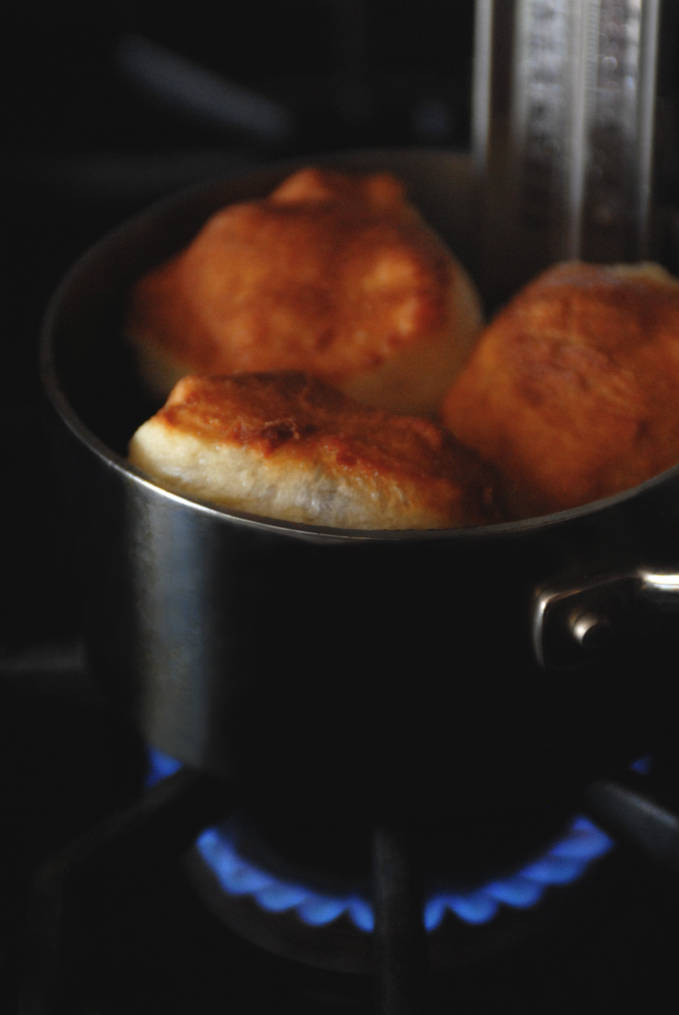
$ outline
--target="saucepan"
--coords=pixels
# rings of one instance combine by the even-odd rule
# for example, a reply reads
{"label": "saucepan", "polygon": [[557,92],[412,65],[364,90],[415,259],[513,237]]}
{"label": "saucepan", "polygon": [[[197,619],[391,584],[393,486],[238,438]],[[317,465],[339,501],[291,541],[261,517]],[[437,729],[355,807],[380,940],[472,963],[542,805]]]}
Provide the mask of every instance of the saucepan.
{"label": "saucepan", "polygon": [[[257,802],[340,824],[387,812],[427,825],[479,816],[536,811],[555,801],[572,801],[591,779],[624,767],[666,736],[672,603],[679,588],[672,566],[679,530],[679,466],[612,498],[548,516],[446,531],[346,531],[261,518],[220,508],[162,489],[126,461],[127,440],[154,408],[138,382],[123,328],[126,297],[136,277],[188,242],[208,215],[224,204],[264,194],[297,165],[289,162],[191,189],[154,206],[103,239],[74,266],[51,301],[42,337],[42,376],[59,438],[64,487],[82,550],[83,624],[92,672],[150,745],[197,769],[219,774]],[[475,192],[469,158],[463,155],[413,150],[347,153],[304,162],[393,171],[405,181],[409,195],[473,274],[478,270]]]}

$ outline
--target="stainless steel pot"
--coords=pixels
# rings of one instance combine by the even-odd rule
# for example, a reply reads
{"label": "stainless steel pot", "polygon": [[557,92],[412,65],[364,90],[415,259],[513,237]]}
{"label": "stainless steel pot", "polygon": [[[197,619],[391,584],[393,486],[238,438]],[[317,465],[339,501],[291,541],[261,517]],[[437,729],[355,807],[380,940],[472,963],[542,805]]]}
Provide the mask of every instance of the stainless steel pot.
{"label": "stainless steel pot", "polygon": [[[679,583],[662,566],[674,560],[679,518],[679,467],[607,501],[538,519],[444,532],[351,532],[304,526],[230,512],[160,489],[125,462],[126,441],[152,409],[139,389],[121,329],[125,296],[140,273],[188,241],[208,214],[224,203],[264,193],[293,167],[287,164],[186,192],[151,209],[103,240],[74,267],[51,302],[44,329],[41,372],[65,439],[65,475],[84,548],[86,626],[91,665],[115,700],[132,714],[149,743],[195,767],[220,773],[258,799],[302,813],[311,800],[316,814],[332,808],[333,822],[389,810],[429,823],[460,814],[504,814],[575,796],[591,778],[627,763],[663,735],[666,668],[662,662],[672,635],[652,602]],[[354,168],[387,168],[404,178],[415,201],[474,274],[475,203],[469,163],[465,158],[434,152],[349,153],[327,161]]]}

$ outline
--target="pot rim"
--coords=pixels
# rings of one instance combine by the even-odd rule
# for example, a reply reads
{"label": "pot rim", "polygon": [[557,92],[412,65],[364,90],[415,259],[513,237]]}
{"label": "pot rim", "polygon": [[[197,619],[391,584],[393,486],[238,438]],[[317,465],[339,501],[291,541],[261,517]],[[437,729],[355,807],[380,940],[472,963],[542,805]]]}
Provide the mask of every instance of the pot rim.
{"label": "pot rim", "polygon": [[392,162],[396,156],[416,159],[425,154],[461,164],[469,160],[465,154],[432,150],[377,150],[363,149],[286,160],[196,184],[155,201],[142,211],[128,218],[108,232],[82,253],[62,278],[49,301],[43,318],[39,346],[40,375],[43,388],[51,405],[73,436],[108,467],[151,495],[210,517],[221,523],[234,524],[318,542],[371,543],[476,540],[504,538],[567,525],[580,519],[597,516],[679,477],[679,464],[674,465],[637,485],[600,499],[556,512],[515,520],[481,525],[434,529],[344,529],[275,519],[230,509],[184,494],[169,490],[150,479],[123,456],[107,445],[79,416],[64,390],[55,361],[55,331],[62,305],[75,282],[103,252],[116,246],[129,232],[131,228],[179,209],[215,185],[266,177],[303,165],[323,163],[337,164],[354,159]]}

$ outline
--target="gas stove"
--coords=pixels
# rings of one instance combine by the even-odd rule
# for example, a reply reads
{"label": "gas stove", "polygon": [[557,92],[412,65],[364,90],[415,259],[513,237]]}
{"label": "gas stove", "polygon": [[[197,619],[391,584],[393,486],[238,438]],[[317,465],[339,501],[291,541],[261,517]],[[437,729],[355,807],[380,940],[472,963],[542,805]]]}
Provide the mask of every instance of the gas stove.
{"label": "gas stove", "polygon": [[[72,567],[74,533],[43,413],[36,361],[39,324],[51,292],[72,261],[104,232],[179,187],[267,164],[283,156],[369,146],[467,148],[473,3],[456,5],[454,31],[441,31],[439,4],[418,3],[421,31],[416,42],[410,17],[385,3],[293,1],[283,8],[255,2],[234,13],[228,39],[183,18],[158,25],[149,13],[98,5],[96,21],[62,11],[50,21],[17,14],[3,69],[25,84],[10,123],[10,156],[2,164],[8,201],[8,360],[1,415],[0,441],[8,484],[3,505],[5,604],[0,650],[1,814],[0,1007],[27,1015],[214,1011],[252,1012],[293,1004],[298,1012],[457,1011],[594,1012],[631,1002],[653,1011],[674,987],[675,938],[679,896],[676,873],[590,819],[591,799],[533,837],[527,850],[493,842],[498,868],[492,877],[471,883],[455,869],[428,871],[405,829],[376,827],[357,862],[330,871],[294,829],[264,829],[252,801],[239,799],[228,786],[149,751],[129,722],[101,696],[80,648],[82,590]],[[656,760],[637,788],[673,809],[679,807],[679,782],[670,766]],[[461,840],[476,833],[463,822],[448,834]],[[676,109],[675,79],[664,84]],[[674,117],[664,109],[666,130],[674,133]],[[311,813],[306,826],[322,841]]]}
{"label": "gas stove", "polygon": [[[3,724],[3,917],[0,931],[3,1010],[30,1013],[142,1012],[155,1007],[180,1014],[230,1004],[233,1011],[260,1011],[265,1005],[289,1003],[304,1012],[375,1011],[379,992],[397,991],[385,1011],[426,1010],[399,1006],[415,989],[433,1011],[505,1011],[508,1001],[534,1012],[593,1011],[634,999],[651,1011],[671,986],[674,964],[674,926],[679,899],[677,876],[634,847],[617,844],[591,821],[577,814],[551,845],[506,875],[466,892],[443,892],[427,898],[421,914],[426,932],[412,935],[412,911],[422,877],[400,829],[375,830],[372,879],[340,892],[336,881],[295,870],[248,826],[247,807],[222,781],[187,770],[146,748],[122,716],[113,712],[90,681],[77,646],[54,646],[50,652],[15,655],[5,660],[0,678]],[[672,796],[667,774],[645,766],[640,784],[655,795]],[[393,947],[402,958],[394,968]],[[392,932],[379,923],[395,921]],[[393,953],[383,956],[384,939]]]}

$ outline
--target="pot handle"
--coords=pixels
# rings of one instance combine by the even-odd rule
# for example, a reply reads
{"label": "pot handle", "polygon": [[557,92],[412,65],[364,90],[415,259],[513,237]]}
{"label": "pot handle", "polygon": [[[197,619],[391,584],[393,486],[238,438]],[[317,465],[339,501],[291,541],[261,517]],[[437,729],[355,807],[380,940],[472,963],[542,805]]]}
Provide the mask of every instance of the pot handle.
{"label": "pot handle", "polygon": [[535,599],[532,630],[533,646],[536,658],[543,668],[565,668],[580,665],[611,646],[616,639],[616,633],[629,631],[631,606],[643,614],[648,606],[655,610],[676,609],[679,605],[679,573],[641,567],[634,570],[597,576],[577,585],[571,584],[538,590]]}

